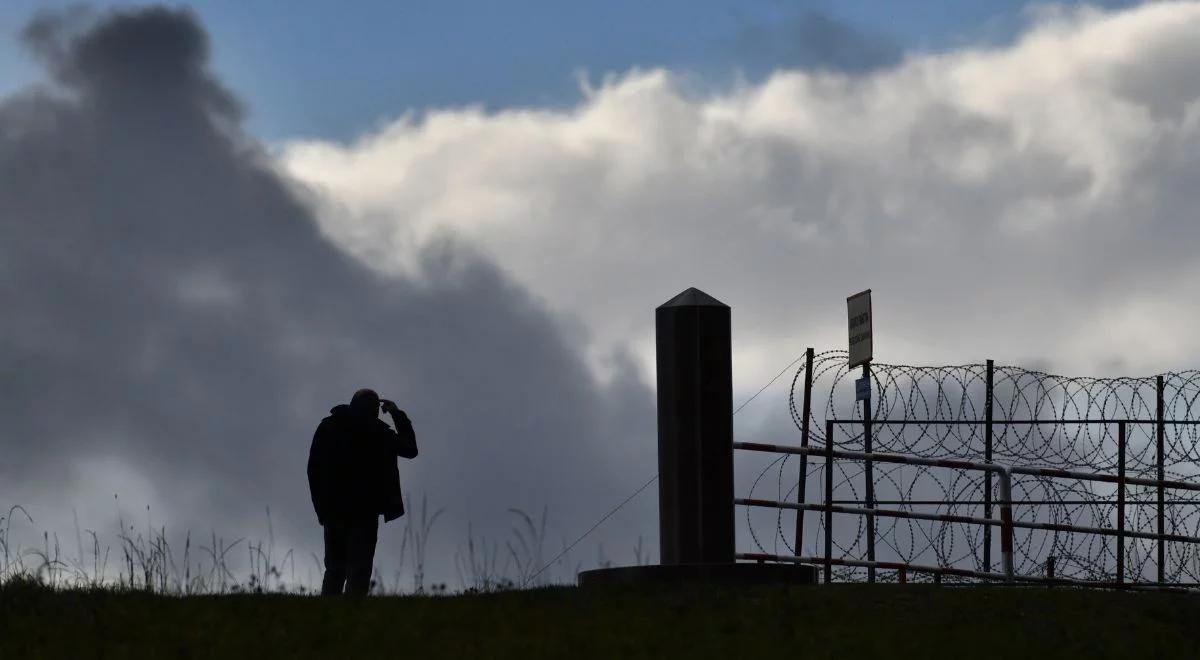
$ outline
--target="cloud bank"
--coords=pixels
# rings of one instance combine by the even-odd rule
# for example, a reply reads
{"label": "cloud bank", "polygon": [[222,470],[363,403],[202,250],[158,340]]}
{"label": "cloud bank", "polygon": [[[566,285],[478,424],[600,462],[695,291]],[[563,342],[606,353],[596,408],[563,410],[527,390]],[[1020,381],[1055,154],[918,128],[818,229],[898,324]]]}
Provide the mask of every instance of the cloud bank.
{"label": "cloud bank", "polygon": [[[421,458],[401,471],[405,489],[448,511],[430,550],[433,576],[452,580],[452,555],[472,521],[475,533],[500,539],[514,523],[507,506],[537,514],[549,503],[553,521],[588,517],[631,485],[625,462],[646,463],[653,451],[653,396],[630,360],[614,353],[612,379],[595,381],[576,347],[584,337],[469,246],[445,236],[414,249],[406,276],[375,273],[322,237],[310,211],[254,139],[242,132],[240,102],[209,73],[207,36],[189,11],[155,8],[102,14],[56,14],[39,17],[24,31],[25,42],[47,68],[47,84],[0,101],[0,286],[6,310],[0,320],[0,415],[7,421],[0,439],[0,503],[26,505],[41,525],[66,532],[73,507],[86,527],[107,531],[119,505],[125,518],[141,520],[145,507],[174,530],[264,535],[266,506],[271,508],[277,543],[296,548],[305,566],[320,540],[304,477],[309,442],[318,421],[359,387],[372,386],[408,410],[417,428]],[[380,565],[394,561],[400,528],[391,524],[383,534]],[[626,520],[625,535],[643,522]]]}
{"label": "cloud bank", "polygon": [[1012,45],[907,56],[863,71],[779,70],[763,82],[709,95],[693,95],[670,70],[650,70],[607,76],[567,111],[517,108],[491,114],[469,107],[410,113],[351,144],[296,140],[283,148],[280,161],[320,199],[322,229],[379,271],[414,274],[422,245],[446,235],[479,247],[500,269],[557,310],[579,317],[596,339],[593,352],[633,340],[644,368],[652,368],[650,309],[672,292],[694,284],[733,305],[739,389],[750,392],[806,346],[844,346],[844,296],[869,287],[876,291],[877,358],[888,361],[969,361],[989,357],[1088,373],[1193,366],[1200,357],[1200,340],[1183,328],[1197,316],[1185,300],[1198,281],[1194,250],[1200,229],[1194,219],[1200,111],[1200,4],[1171,1],[1115,13],[1042,9]]}

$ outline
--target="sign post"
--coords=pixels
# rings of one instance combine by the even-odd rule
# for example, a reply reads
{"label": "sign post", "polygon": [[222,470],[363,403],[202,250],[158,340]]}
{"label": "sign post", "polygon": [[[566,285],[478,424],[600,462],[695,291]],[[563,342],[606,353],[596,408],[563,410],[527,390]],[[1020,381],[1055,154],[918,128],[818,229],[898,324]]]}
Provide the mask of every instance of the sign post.
{"label": "sign post", "polygon": [[[868,454],[872,452],[871,404],[871,382],[870,363],[873,357],[873,324],[871,300],[871,290],[869,289],[847,298],[849,343],[848,345],[849,369],[862,365],[862,377],[856,381],[856,401],[863,401],[863,451]],[[872,510],[875,506],[873,482],[873,461],[867,460],[864,465],[865,489],[865,507]],[[873,563],[875,559],[875,523],[873,514],[868,514],[866,518],[867,546],[867,560]],[[868,568],[868,583],[875,583],[875,570],[873,566]]]}

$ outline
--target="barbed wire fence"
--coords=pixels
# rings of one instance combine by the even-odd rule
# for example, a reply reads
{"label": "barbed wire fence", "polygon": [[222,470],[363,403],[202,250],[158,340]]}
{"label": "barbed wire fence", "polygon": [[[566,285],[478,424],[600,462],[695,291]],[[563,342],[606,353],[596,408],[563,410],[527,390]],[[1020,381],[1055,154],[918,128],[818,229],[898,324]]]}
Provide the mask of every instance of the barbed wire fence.
{"label": "barbed wire fence", "polygon": [[[1138,378],[1067,377],[1014,366],[993,365],[989,387],[989,364],[919,366],[872,363],[871,370],[872,451],[935,459],[951,459],[1113,474],[1123,467],[1126,477],[1200,483],[1200,371],[1191,370]],[[1016,573],[1040,576],[1051,561],[1058,577],[1092,581],[1113,581],[1120,563],[1123,580],[1200,585],[1200,556],[1194,543],[1143,538],[1154,533],[1200,537],[1200,492],[1163,488],[1126,484],[1124,498],[1123,538],[1080,532],[1017,528],[1012,541]],[[817,448],[826,445],[826,420],[834,420],[833,446],[839,450],[862,451],[864,438],[861,407],[855,400],[854,383],[858,371],[849,369],[846,351],[814,353],[810,375],[804,363],[795,372],[788,400],[793,423]],[[873,504],[907,512],[979,518],[997,500],[996,485],[982,473],[931,466],[874,463]],[[990,535],[983,526],[958,522],[875,517],[874,538],[877,556],[888,561],[989,572],[992,568]],[[1014,475],[1012,485],[1013,516],[1017,522],[1115,530],[1119,511],[1116,484],[1033,475]],[[773,510],[773,530],[755,521],[746,507],[746,520],[753,545],[762,553],[816,556],[826,540],[821,515],[802,518],[783,508]],[[773,485],[777,502],[819,502],[824,462],[785,454],[768,461],[751,484],[748,499],[762,497]],[[866,475],[864,462],[842,460],[834,462],[832,504],[864,505]],[[831,541],[836,553],[847,558],[866,557],[867,522],[864,516],[840,516]],[[861,567],[838,566],[834,572],[838,580],[861,581],[867,572]],[[799,549],[792,516],[816,525]],[[1118,420],[1126,420],[1123,462],[1118,450]],[[811,402],[806,420],[801,403],[811,374]],[[896,572],[880,571],[880,580],[897,579]],[[989,389],[992,404],[990,425],[986,417]],[[805,463],[803,494],[799,463]],[[1157,433],[1163,433],[1160,462]],[[1125,555],[1118,563],[1118,544]]]}

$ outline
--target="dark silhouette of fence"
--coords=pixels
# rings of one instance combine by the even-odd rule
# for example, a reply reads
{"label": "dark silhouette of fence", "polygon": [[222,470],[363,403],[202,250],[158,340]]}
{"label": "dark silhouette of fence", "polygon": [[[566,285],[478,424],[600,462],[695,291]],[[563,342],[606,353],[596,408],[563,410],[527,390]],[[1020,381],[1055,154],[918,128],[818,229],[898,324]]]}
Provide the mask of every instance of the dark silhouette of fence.
{"label": "dark silhouette of fence", "polygon": [[[732,443],[736,450],[779,454],[761,471],[748,496],[734,500],[746,509],[775,509],[776,541],[783,541],[788,553],[767,551],[754,524],[749,527],[757,552],[738,553],[738,560],[812,563],[823,567],[825,581],[875,579],[909,580],[909,574],[935,579],[1081,582],[1106,585],[1191,586],[1200,583],[1200,443],[1200,371],[1169,373],[1149,378],[1071,378],[992,363],[939,367],[872,364],[872,396],[864,406],[856,403],[845,351],[809,352],[793,381],[790,403],[800,444]],[[774,498],[755,496],[763,477],[777,469],[779,490]],[[820,512],[810,550],[804,543],[806,511]],[[792,539],[785,534],[785,513],[795,515]],[[814,408],[813,392],[826,386],[829,394]],[[813,498],[814,484],[824,492]],[[876,557],[877,542],[885,558]]]}

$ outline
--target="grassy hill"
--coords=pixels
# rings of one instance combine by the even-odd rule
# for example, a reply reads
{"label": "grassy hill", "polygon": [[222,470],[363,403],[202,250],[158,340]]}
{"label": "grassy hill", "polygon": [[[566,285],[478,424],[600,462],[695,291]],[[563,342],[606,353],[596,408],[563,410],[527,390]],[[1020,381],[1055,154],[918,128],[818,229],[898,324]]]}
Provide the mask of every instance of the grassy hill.
{"label": "grassy hill", "polygon": [[0,658],[71,657],[396,657],[413,658],[516,657],[623,658],[627,657],[990,658],[1083,657],[1093,658],[1200,657],[1200,594],[1097,591],[1060,588],[942,587],[927,585],[839,585],[831,587],[721,588],[698,586],[653,590],[585,590],[566,588],[436,597],[395,597],[352,600],[273,595],[175,597],[116,591],[54,591],[23,582],[0,586]]}

